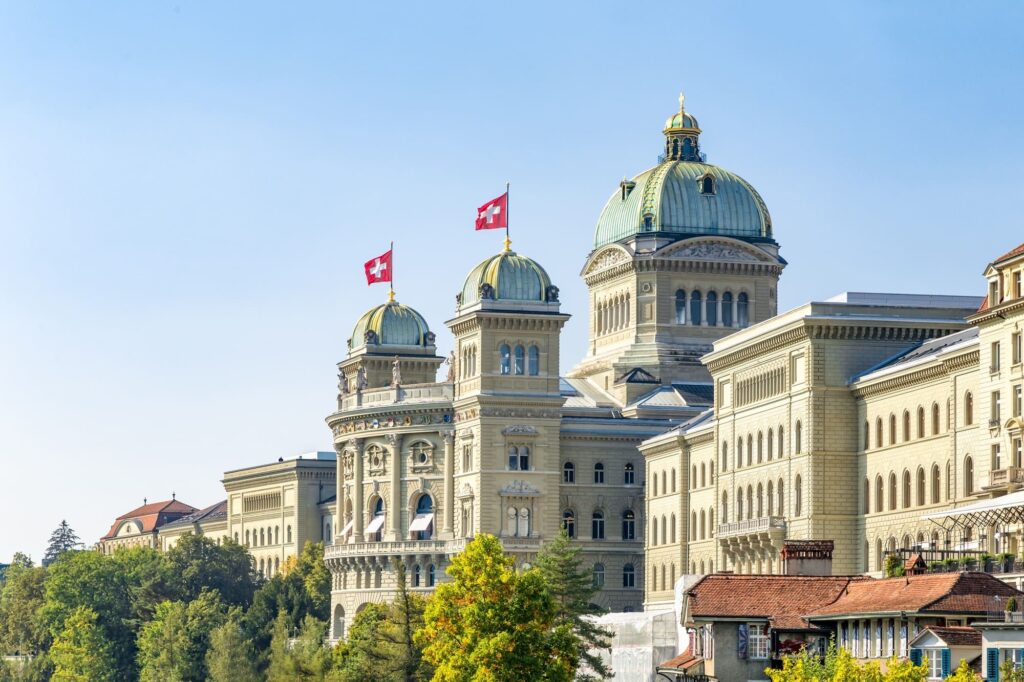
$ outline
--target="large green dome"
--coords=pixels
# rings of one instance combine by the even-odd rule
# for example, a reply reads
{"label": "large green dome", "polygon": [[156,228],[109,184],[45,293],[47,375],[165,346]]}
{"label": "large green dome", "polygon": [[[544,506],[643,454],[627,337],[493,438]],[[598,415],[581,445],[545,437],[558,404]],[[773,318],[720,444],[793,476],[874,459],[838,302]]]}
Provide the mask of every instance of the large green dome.
{"label": "large green dome", "polygon": [[472,269],[465,281],[460,298],[460,305],[470,305],[484,299],[530,302],[550,302],[557,301],[558,289],[552,286],[550,279],[543,267],[533,260],[509,250],[488,258]]}
{"label": "large green dome", "polygon": [[355,326],[349,342],[350,349],[388,345],[393,346],[413,346],[428,347],[434,345],[434,337],[422,315],[410,307],[392,301],[373,308],[360,317]]}
{"label": "large green dome", "polygon": [[695,117],[684,109],[684,98],[681,94],[679,111],[668,118],[664,126],[665,148],[659,164],[628,181],[623,181],[605,205],[597,224],[594,243],[595,248],[644,233],[654,233],[667,236],[724,235],[749,240],[772,240],[771,218],[763,200],[750,184],[737,175],[705,162],[705,155],[701,153],[699,139],[701,132]]}

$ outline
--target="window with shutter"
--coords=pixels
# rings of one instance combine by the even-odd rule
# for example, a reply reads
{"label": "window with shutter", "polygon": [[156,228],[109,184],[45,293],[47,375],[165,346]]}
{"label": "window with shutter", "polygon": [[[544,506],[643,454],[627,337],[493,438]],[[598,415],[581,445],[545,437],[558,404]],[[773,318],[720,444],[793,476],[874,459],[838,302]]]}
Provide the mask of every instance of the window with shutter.
{"label": "window with shutter", "polygon": [[986,648],[986,660],[985,679],[988,681],[995,682],[998,680],[999,670],[999,650],[996,648]]}

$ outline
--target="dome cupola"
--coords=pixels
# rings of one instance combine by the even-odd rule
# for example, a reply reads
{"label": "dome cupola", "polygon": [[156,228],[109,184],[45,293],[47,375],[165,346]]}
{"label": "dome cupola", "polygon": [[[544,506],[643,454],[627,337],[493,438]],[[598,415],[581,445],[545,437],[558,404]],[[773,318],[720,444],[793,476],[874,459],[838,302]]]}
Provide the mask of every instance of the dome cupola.
{"label": "dome cupola", "polygon": [[553,286],[545,269],[535,261],[510,249],[510,243],[506,241],[506,249],[502,252],[486,259],[471,270],[458,297],[459,306],[464,307],[483,301],[513,301],[527,303],[558,303],[558,288]]}
{"label": "dome cupola", "polygon": [[701,132],[696,118],[685,111],[684,106],[685,96],[680,92],[679,99],[679,111],[667,119],[663,131],[665,138],[664,160],[703,161],[699,148],[699,136]]}
{"label": "dome cupola", "polygon": [[411,307],[390,299],[387,303],[374,307],[361,316],[357,322],[348,343],[350,351],[365,347],[368,351],[375,352],[382,346],[412,346],[424,348],[433,347],[435,335],[431,332],[423,316]]}

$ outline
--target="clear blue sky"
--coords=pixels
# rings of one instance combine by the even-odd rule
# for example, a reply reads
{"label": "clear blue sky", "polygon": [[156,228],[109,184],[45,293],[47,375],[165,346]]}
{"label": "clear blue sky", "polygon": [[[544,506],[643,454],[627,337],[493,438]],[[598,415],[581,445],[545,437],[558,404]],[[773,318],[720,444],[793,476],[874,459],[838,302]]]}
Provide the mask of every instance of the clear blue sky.
{"label": "clear blue sky", "polygon": [[708,160],[738,173],[757,187],[770,208],[787,267],[780,286],[781,309],[848,289],[982,295],[984,264],[1024,240],[1021,216],[1024,88],[1024,7],[1018,3],[488,3],[106,3],[25,2],[0,4],[0,562],[20,548],[39,557],[50,530],[65,517],[91,544],[121,512],[171,494],[200,507],[221,499],[221,472],[331,445],[323,419],[333,407],[338,362],[357,315],[385,298],[385,287],[366,288],[360,265],[395,239],[398,298],[425,314],[445,355],[451,344],[445,325],[466,271],[500,246],[500,234],[472,232],[473,209],[511,180],[514,247],[542,262],[563,291],[563,309],[575,315],[562,337],[566,367],[583,355],[586,293],[579,276],[599,210],[621,178],[652,166],[661,146],[660,128],[684,87],[689,108],[700,118]]}

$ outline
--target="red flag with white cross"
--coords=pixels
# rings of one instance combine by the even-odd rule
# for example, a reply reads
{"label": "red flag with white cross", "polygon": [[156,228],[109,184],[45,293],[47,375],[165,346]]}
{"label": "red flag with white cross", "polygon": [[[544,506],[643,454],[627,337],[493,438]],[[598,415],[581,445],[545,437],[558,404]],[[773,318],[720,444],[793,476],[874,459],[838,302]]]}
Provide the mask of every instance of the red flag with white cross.
{"label": "red flag with white cross", "polygon": [[366,262],[364,267],[368,285],[380,282],[392,282],[392,259],[393,249],[389,249],[387,252]]}
{"label": "red flag with white cross", "polygon": [[508,192],[505,193],[479,207],[475,225],[476,230],[507,228],[508,198]]}

